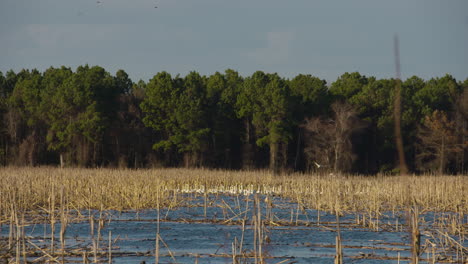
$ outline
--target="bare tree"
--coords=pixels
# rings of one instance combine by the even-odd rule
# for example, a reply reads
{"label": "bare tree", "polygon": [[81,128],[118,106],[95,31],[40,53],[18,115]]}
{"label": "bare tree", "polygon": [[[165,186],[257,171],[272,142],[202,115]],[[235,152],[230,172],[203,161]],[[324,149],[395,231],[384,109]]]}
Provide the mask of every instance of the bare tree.
{"label": "bare tree", "polygon": [[328,167],[335,172],[344,172],[350,170],[356,157],[353,151],[352,140],[352,136],[364,128],[363,122],[359,120],[357,113],[353,106],[347,103],[336,102],[332,104],[333,118],[324,120],[319,118],[307,119],[304,126],[307,134],[305,152],[309,160],[309,164],[314,164],[318,167]]}
{"label": "bare tree", "polygon": [[468,136],[468,87],[465,87],[461,95],[457,99],[454,104],[455,112],[454,119],[456,126],[456,134],[458,138],[458,143],[464,146],[463,150],[456,153],[456,161],[457,171],[464,173],[466,169],[465,164],[467,158],[466,151],[468,150],[467,146],[468,142],[467,136]]}
{"label": "bare tree", "polygon": [[417,161],[420,168],[427,170],[438,171],[439,174],[443,174],[446,170],[446,166],[450,159],[454,157],[455,154],[461,152],[466,146],[465,142],[460,143],[457,136],[455,122],[450,120],[445,112],[437,110],[429,116],[425,117],[424,125],[420,127],[418,132],[419,146],[419,152],[417,155]]}
{"label": "bare tree", "polygon": [[357,112],[352,105],[345,103],[332,103],[332,108],[335,118],[335,126],[334,149],[335,158],[334,161],[334,171],[347,171],[351,169],[352,164],[356,158],[356,156],[353,151],[352,140],[351,142],[352,136],[360,131],[364,128],[364,124],[358,117]]}
{"label": "bare tree", "polygon": [[331,119],[323,119],[319,117],[314,117],[316,118],[306,119],[303,126],[305,129],[304,133],[305,135],[304,140],[305,146],[304,150],[306,157],[306,165],[309,170],[315,167],[322,170],[325,168],[329,169],[331,164],[333,164],[333,139],[335,126],[335,122]]}

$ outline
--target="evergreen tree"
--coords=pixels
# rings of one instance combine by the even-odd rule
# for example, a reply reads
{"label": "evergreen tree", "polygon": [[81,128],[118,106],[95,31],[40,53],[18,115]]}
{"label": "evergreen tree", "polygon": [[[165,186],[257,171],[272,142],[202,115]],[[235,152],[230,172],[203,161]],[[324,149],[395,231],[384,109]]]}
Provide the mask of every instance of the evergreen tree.
{"label": "evergreen tree", "polygon": [[45,126],[42,118],[41,105],[41,94],[43,89],[42,80],[42,75],[35,69],[31,71],[21,71],[20,76],[17,80],[12,93],[8,100],[8,105],[9,111],[7,119],[10,137],[17,145],[15,163],[22,165],[30,165],[34,166],[40,162],[40,154],[44,148]]}
{"label": "evergreen tree", "polygon": [[109,125],[109,118],[114,108],[112,103],[115,99],[114,79],[103,68],[96,66],[90,68],[88,65],[78,67],[76,72],[64,81],[60,87],[52,94],[50,111],[47,116],[50,122],[50,129],[47,138],[49,144],[49,148],[60,153],[62,167],[65,163],[85,166],[96,165],[103,162],[100,151],[101,150],[103,133]]}
{"label": "evergreen tree", "polygon": [[269,81],[268,77],[263,71],[257,71],[251,76],[246,78],[240,90],[235,104],[237,117],[243,120],[244,126],[242,154],[242,166],[246,169],[252,169],[255,165],[255,155],[259,160],[259,156],[256,152],[256,134],[253,123],[254,113],[262,110],[259,104],[259,98],[262,96],[264,88]]}

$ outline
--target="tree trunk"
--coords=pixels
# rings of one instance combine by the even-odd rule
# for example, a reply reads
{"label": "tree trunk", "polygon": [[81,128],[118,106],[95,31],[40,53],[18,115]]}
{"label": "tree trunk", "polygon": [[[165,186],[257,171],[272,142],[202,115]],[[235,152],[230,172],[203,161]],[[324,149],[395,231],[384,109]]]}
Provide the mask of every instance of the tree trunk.
{"label": "tree trunk", "polygon": [[[465,172],[464,163],[465,165],[465,148],[464,146],[461,152],[460,150],[459,157],[460,155],[458,164],[459,162],[458,172],[464,174]],[[465,137],[466,131],[466,121],[464,120],[460,122],[461,124],[459,135],[461,135],[461,145],[464,145],[466,141]]]}
{"label": "tree trunk", "polygon": [[194,153],[193,166],[196,167],[203,167],[205,163],[204,160],[204,156],[202,151],[195,151]]}
{"label": "tree trunk", "polygon": [[274,143],[270,143],[270,163],[269,165],[270,169],[274,175],[277,175],[279,171],[278,168],[278,157],[277,159],[278,153],[278,148],[279,144],[276,142]]}
{"label": "tree trunk", "polygon": [[93,146],[93,166],[96,167],[97,165],[97,143],[94,143]]}
{"label": "tree trunk", "polygon": [[60,167],[63,168],[64,168],[65,165],[63,155],[64,154],[60,153]]}
{"label": "tree trunk", "polygon": [[294,169],[297,170],[298,168],[298,164],[300,152],[301,140],[301,128],[299,128],[298,131],[297,143],[296,147],[296,151],[294,163]]}
{"label": "tree trunk", "polygon": [[287,167],[288,159],[288,144],[286,143],[282,143],[280,144],[281,154],[281,158],[280,167],[280,171],[285,171],[283,170]]}
{"label": "tree trunk", "polygon": [[441,152],[440,155],[439,173],[441,176],[444,172],[444,165],[445,161],[444,163],[445,157],[445,142],[444,138],[442,138],[442,142],[440,152]]}
{"label": "tree trunk", "polygon": [[138,168],[138,156],[137,158],[138,153],[139,152],[135,151],[134,156],[134,167],[135,169]]}
{"label": "tree trunk", "polygon": [[184,166],[185,168],[189,168],[190,166],[190,153],[186,153],[188,152],[184,153],[183,157],[184,161]]}
{"label": "tree trunk", "polygon": [[336,142],[335,145],[335,154],[334,167],[334,171],[336,174],[339,170],[340,151],[341,151],[340,147],[340,143],[338,142]]}
{"label": "tree trunk", "polygon": [[243,144],[242,153],[242,167],[245,169],[252,169],[253,167],[254,162],[254,158],[252,154],[253,150],[250,137],[251,130],[250,121],[247,119],[245,119],[246,132],[245,137],[245,143]]}

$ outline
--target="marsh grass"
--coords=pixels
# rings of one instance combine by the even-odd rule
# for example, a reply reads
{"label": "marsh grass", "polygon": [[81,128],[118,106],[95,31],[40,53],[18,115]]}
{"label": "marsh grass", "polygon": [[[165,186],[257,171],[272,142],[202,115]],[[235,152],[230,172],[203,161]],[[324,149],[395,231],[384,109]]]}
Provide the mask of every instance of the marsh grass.
{"label": "marsh grass", "polygon": [[99,169],[16,168],[11,167],[0,169],[0,218],[3,223],[9,218],[12,204],[20,212],[48,211],[50,218],[55,216],[50,210],[65,208],[77,210],[93,209],[102,210],[137,210],[157,207],[158,202],[163,206],[177,206],[176,193],[195,193],[206,194],[213,193],[242,194],[256,193],[280,196],[296,201],[300,205],[308,208],[334,212],[371,212],[376,215],[383,211],[400,211],[412,206],[418,206],[422,211],[445,212],[454,212],[464,215],[468,213],[467,195],[468,191],[468,176],[437,176],[433,175],[415,176],[332,176],[301,174],[273,176],[267,171],[228,171],[197,169],[191,170],[179,169],[129,170]]}
{"label": "marsh grass", "polygon": [[[369,176],[294,174],[273,176],[267,171],[230,171],[199,169],[150,169],[146,170],[55,168],[48,167],[32,168],[0,168],[0,225],[4,224],[10,227],[8,250],[14,252],[15,262],[26,258],[27,253],[26,242],[32,245],[24,236],[24,226],[26,222],[48,222],[51,228],[50,249],[42,251],[43,255],[57,262],[57,257],[66,255],[65,237],[68,224],[74,221],[89,221],[93,246],[92,253],[94,262],[99,262],[102,255],[112,261],[112,245],[110,232],[107,250],[100,232],[105,224],[105,212],[111,210],[122,211],[127,210],[158,209],[155,254],[155,263],[159,262],[160,241],[170,253],[169,247],[159,234],[159,208],[166,208],[166,218],[169,211],[183,205],[183,194],[189,194],[203,198],[204,217],[207,221],[206,209],[210,204],[209,195],[231,195],[238,197],[254,195],[253,223],[254,241],[254,255],[257,263],[262,263],[264,256],[265,225],[276,225],[271,210],[273,197],[278,196],[291,200],[297,207],[291,209],[290,225],[299,225],[299,215],[307,209],[317,209],[316,223],[320,226],[320,211],[327,211],[337,215],[356,214],[356,224],[379,231],[383,228],[403,229],[404,222],[383,225],[380,218],[386,211],[395,214],[407,211],[411,208],[418,208],[420,214],[433,211],[434,221],[439,229],[431,241],[454,245],[462,260],[466,254],[462,244],[467,234],[467,226],[464,218],[468,215],[468,176],[429,175],[417,176]],[[242,238],[233,242],[233,262],[239,261],[239,256],[246,255],[243,247],[248,207],[248,197],[246,209],[234,208],[223,201],[223,214],[227,222],[242,215]],[[56,251],[55,230],[58,221],[60,225],[59,236],[60,250]],[[435,259],[436,244],[425,245],[433,252],[428,258]],[[341,241],[337,241],[337,254],[342,259]],[[88,262],[88,252],[82,251],[84,262]],[[266,208],[262,216],[261,202]],[[89,212],[87,217],[80,214],[85,211]],[[424,220],[418,218],[413,226]],[[460,237],[459,241],[453,240],[452,236]],[[258,195],[262,196],[263,203]]]}

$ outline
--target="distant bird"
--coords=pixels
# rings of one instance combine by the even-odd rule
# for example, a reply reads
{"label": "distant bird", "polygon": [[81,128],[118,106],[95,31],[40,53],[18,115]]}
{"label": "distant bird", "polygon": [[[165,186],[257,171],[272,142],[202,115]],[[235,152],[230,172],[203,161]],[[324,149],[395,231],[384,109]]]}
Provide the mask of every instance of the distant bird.
{"label": "distant bird", "polygon": [[159,8],[156,6],[154,6],[154,8]]}
{"label": "distant bird", "polygon": [[315,160],[314,163],[317,168],[325,167],[328,167],[328,165],[324,165],[318,164]]}

